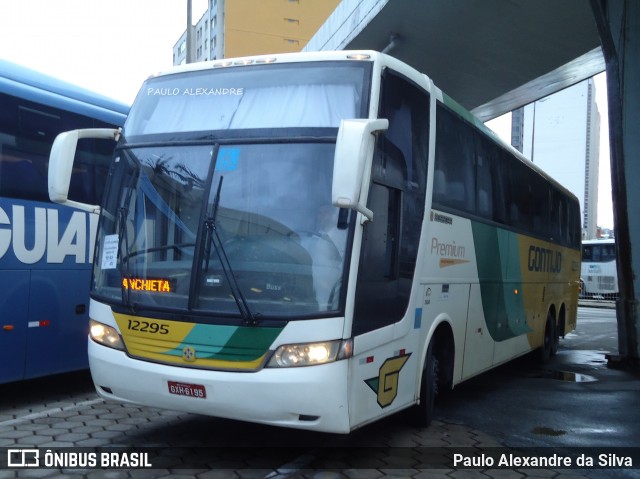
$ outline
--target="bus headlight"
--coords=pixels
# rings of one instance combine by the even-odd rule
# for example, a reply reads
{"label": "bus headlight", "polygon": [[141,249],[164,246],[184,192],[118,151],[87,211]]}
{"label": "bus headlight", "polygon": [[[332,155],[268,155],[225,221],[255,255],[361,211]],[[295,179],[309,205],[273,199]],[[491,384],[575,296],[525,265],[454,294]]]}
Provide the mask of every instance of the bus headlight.
{"label": "bus headlight", "polygon": [[120,350],[125,350],[120,336],[114,328],[94,320],[90,320],[90,337],[96,342],[102,345]]}
{"label": "bus headlight", "polygon": [[277,348],[266,367],[278,368],[307,366],[324,364],[351,357],[353,350],[353,344],[351,339],[347,340],[340,340],[311,343],[283,345]]}

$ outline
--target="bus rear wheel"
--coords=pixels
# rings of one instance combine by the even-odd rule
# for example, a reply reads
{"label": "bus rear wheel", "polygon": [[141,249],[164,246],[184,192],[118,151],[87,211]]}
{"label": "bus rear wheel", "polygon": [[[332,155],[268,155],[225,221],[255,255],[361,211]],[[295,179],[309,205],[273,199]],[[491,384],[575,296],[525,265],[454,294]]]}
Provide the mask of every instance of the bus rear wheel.
{"label": "bus rear wheel", "polygon": [[542,363],[549,361],[550,357],[556,354],[559,346],[559,337],[555,322],[554,316],[551,310],[548,313],[545,325],[544,336],[543,343],[539,351],[540,359]]}

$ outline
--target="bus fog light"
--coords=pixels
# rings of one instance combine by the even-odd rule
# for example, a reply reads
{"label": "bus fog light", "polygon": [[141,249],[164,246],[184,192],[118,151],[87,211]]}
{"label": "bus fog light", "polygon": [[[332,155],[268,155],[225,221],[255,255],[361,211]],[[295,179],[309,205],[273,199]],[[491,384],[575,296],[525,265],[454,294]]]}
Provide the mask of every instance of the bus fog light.
{"label": "bus fog light", "polygon": [[114,328],[94,320],[90,320],[90,337],[96,342],[102,345],[120,350],[125,350],[120,336]]}
{"label": "bus fog light", "polygon": [[277,348],[267,366],[275,368],[282,367],[294,367],[316,365],[332,362],[350,357],[352,351],[351,340],[337,340],[315,343],[295,344],[283,345]]}

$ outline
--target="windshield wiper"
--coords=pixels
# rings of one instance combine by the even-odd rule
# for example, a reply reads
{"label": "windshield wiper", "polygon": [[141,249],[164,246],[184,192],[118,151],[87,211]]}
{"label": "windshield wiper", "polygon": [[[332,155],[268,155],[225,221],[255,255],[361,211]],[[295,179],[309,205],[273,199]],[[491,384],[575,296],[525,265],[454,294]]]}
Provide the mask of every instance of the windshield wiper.
{"label": "windshield wiper", "polygon": [[[129,246],[126,223],[129,208],[121,207],[118,210],[118,216],[119,226],[118,230],[119,246],[118,250],[123,252],[120,256],[121,274],[129,282],[126,284],[130,284],[132,277],[129,270]],[[131,289],[128,287],[124,288],[124,280],[121,285],[122,301],[127,308],[132,309],[131,304]],[[124,244],[124,248],[120,247]]]}
{"label": "windshield wiper", "polygon": [[220,237],[217,229],[216,220],[219,206],[221,190],[224,176],[220,176],[212,208],[211,214],[206,219],[204,224],[206,232],[205,245],[206,243],[205,255],[206,261],[205,272],[208,271],[212,244],[216,251],[217,256],[220,262],[223,273],[229,284],[230,290],[236,304],[243,320],[246,325],[254,326],[258,324],[257,318],[252,312],[247,301],[243,294],[236,278]]}

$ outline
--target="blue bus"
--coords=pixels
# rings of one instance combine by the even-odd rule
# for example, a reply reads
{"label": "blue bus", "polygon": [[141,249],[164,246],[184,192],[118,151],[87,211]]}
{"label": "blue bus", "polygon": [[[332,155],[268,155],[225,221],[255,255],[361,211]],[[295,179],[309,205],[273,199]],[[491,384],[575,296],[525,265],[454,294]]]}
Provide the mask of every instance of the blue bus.
{"label": "blue bus", "polygon": [[[122,126],[129,106],[89,91],[0,59],[0,383],[88,368],[87,347],[89,287],[97,219],[96,215],[51,203],[48,196],[47,179],[48,160],[52,142],[58,133],[69,129]],[[113,142],[101,140],[81,140],[76,157],[69,194],[70,199],[99,204],[113,150]]]}

